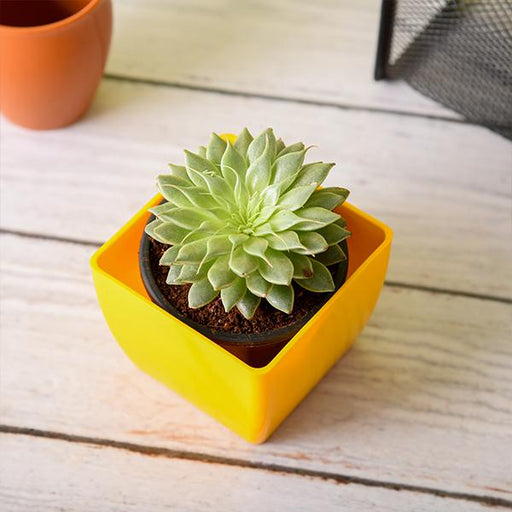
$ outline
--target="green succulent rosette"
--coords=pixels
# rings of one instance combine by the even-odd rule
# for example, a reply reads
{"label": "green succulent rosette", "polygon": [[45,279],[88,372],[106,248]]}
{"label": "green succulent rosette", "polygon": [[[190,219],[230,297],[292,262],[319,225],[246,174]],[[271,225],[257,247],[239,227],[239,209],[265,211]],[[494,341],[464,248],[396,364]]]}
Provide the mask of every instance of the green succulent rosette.
{"label": "green succulent rosette", "polygon": [[169,285],[191,284],[188,296],[189,307],[194,308],[205,306],[219,295],[227,312],[236,306],[245,318],[251,319],[263,299],[279,310],[289,314],[294,309],[294,283],[312,292],[330,292],[336,289],[328,267],[347,258],[338,244],[350,235],[341,216],[332,210],[344,202],[349,193],[347,189],[335,187],[317,188],[323,183],[334,164],[319,162],[304,164],[307,148],[301,142],[286,146],[282,139],[276,139],[272,129],[267,129],[255,138],[245,128],[233,143],[213,133],[209,143],[197,153],[185,151],[186,166],[170,165],[170,174],[158,175],[158,188],[165,199],[163,203],[150,209],[156,218],[146,226],[146,233],[157,241],[170,246],[162,256],[159,264],[169,267],[167,281]]}

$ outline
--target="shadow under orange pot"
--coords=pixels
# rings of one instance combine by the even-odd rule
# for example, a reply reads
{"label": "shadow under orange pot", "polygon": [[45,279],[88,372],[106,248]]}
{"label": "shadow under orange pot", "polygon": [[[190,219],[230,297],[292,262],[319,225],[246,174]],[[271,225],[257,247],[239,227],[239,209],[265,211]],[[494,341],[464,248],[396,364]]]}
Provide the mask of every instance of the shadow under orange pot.
{"label": "shadow under orange pot", "polygon": [[102,75],[109,49],[112,27],[112,9],[111,0],[1,0],[0,5],[0,111],[14,123],[33,129],[50,129],[62,127],[79,119],[89,108]]}

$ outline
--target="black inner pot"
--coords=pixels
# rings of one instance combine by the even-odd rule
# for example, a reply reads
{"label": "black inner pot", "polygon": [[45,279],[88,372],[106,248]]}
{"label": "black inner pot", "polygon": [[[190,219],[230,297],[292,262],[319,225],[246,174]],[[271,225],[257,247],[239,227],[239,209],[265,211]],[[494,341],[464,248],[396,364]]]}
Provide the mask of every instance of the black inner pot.
{"label": "black inner pot", "polygon": [[[345,239],[339,245],[347,256],[346,260],[330,268],[332,272],[335,285],[335,291],[321,294],[326,298],[321,301],[304,316],[295,322],[280,328],[258,333],[235,333],[216,330],[201,324],[185,316],[172,305],[161,291],[156,281],[151,267],[150,248],[150,237],[144,232],[142,236],[139,251],[139,264],[142,279],[147,292],[153,302],[172,315],[221,346],[251,366],[256,367],[262,367],[269,363],[292,337],[311,319],[341,286],[345,282],[348,269],[348,247]],[[155,217],[151,215],[147,223],[152,221]]]}

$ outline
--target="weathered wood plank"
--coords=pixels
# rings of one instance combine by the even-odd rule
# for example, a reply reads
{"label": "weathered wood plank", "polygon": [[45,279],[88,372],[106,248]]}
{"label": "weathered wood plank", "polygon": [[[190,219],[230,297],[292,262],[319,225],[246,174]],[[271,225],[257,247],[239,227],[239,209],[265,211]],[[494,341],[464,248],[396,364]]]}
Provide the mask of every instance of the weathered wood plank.
{"label": "weathered wood plank", "polygon": [[329,179],[329,184],[342,184],[352,190],[351,201],[390,224],[396,233],[389,275],[389,280],[512,298],[511,177],[512,154],[511,143],[483,129],[467,125],[377,113],[358,112],[220,95],[106,81],[102,86],[95,107],[83,122],[64,130],[49,132],[29,132],[2,122],[0,221],[3,228],[98,241],[106,238],[121,226],[154,192],[155,175],[165,170],[166,162],[182,162],[182,147],[195,147],[208,139],[210,131],[237,131],[248,121],[254,132],[270,124],[289,141],[302,140],[320,145],[310,152],[309,158],[322,158],[339,163]]}
{"label": "weathered wood plank", "polygon": [[473,512],[489,510],[486,506],[474,502],[405,491],[363,486],[355,483],[341,484],[334,481],[255,469],[145,455],[106,447],[101,447],[16,435],[0,435],[2,459],[0,466],[0,500],[4,512],[35,510],[76,512],[93,510],[128,511],[240,511],[281,510],[308,511],[314,510],[333,511],[373,510],[398,512],[443,510],[449,512]]}
{"label": "weathered wood plank", "polygon": [[211,2],[207,0],[118,0],[115,4],[116,27],[107,72],[115,74],[195,86],[336,103],[350,106],[376,108],[443,116],[454,118],[458,115],[421,95],[404,83],[374,82],[373,75],[381,0],[326,0],[313,2],[290,0],[247,2]]}
{"label": "weathered wood plank", "polygon": [[174,394],[133,367],[113,341],[98,309],[88,269],[91,247],[3,235],[0,240],[2,262],[1,307],[2,356],[0,360],[0,416],[5,424],[236,458],[240,459],[486,496],[494,496],[510,500],[512,465],[507,448],[512,445],[512,359],[510,318],[511,306],[501,303],[386,287],[373,318],[351,352],[338,364],[265,445],[250,446]]}

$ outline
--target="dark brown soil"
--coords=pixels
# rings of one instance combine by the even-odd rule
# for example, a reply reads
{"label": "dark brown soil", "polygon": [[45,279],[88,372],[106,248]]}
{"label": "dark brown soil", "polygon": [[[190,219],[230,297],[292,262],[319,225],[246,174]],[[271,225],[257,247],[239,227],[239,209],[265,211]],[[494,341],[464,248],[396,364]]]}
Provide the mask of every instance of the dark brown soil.
{"label": "dark brown soil", "polygon": [[251,320],[246,320],[236,307],[226,314],[219,296],[210,303],[200,309],[192,309],[188,307],[188,291],[191,285],[168,285],[166,281],[168,266],[159,266],[159,261],[162,255],[169,246],[150,239],[150,262],[152,273],[159,288],[168,301],[183,315],[193,321],[217,331],[236,333],[254,334],[269,331],[290,325],[302,319],[313,310],[317,310],[332,294],[310,292],[294,284],[295,293],[294,310],[288,315],[272,307],[267,301],[263,299],[254,316]]}

